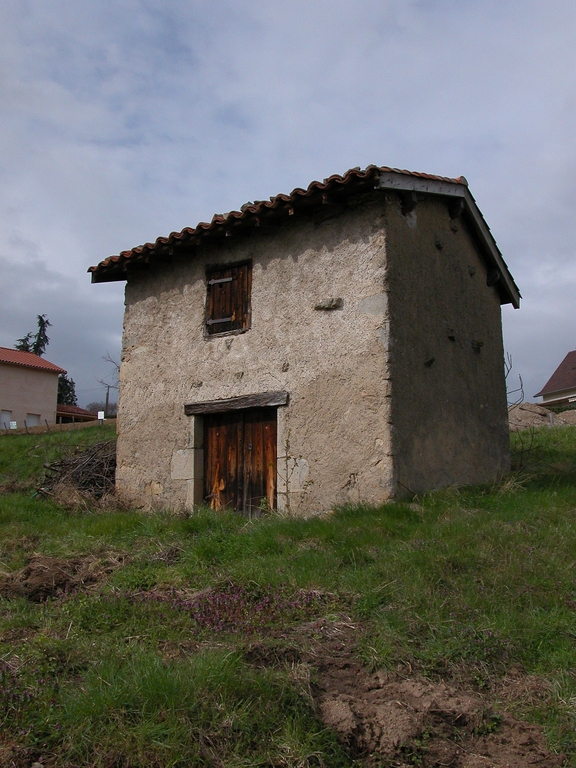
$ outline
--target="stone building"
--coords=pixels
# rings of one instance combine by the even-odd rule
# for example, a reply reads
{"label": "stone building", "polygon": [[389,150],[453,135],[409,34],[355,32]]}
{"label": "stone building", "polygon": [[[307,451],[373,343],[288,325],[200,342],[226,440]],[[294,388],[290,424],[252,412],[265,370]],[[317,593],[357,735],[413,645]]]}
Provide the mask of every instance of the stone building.
{"label": "stone building", "polygon": [[350,502],[374,503],[443,486],[488,482],[509,469],[508,433],[500,307],[503,302],[518,307],[520,294],[463,177],[452,179],[373,166],[310,184],[308,188],[254,203],[105,260],[90,269],[93,282],[126,280],[126,303],[120,383],[117,486],[122,493],[143,505],[190,508],[205,501],[215,508],[229,506],[250,514],[268,506],[303,515]]}

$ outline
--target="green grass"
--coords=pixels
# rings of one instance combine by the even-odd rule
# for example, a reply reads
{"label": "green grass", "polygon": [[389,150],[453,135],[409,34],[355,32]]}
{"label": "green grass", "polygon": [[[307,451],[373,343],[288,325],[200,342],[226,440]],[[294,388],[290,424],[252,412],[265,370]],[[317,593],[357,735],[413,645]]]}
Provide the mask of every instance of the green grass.
{"label": "green grass", "polygon": [[105,425],[66,431],[57,431],[57,426],[53,427],[51,432],[44,434],[15,435],[0,433],[0,488],[7,485],[11,488],[32,487],[42,478],[44,471],[44,464],[58,460],[63,455],[77,447],[86,447],[95,443],[115,438],[115,424]]}
{"label": "green grass", "polygon": [[[518,716],[543,725],[551,746],[567,754],[576,767],[576,428],[563,427],[512,436],[516,470],[498,486],[444,489],[407,503],[343,508],[330,515],[307,520],[269,516],[249,523],[239,516],[202,510],[191,516],[129,512],[71,512],[24,492],[0,495],[0,570],[16,572],[36,553],[62,558],[114,559],[119,565],[94,585],[75,589],[36,605],[23,597],[0,598],[0,715],[7,723],[0,740],[65,766],[297,766],[351,766],[356,764],[319,721],[307,688],[288,663],[265,668],[248,663],[248,650],[256,644],[297,644],[300,628],[322,617],[348,616],[362,627],[354,653],[368,667],[408,670],[432,678],[459,680],[489,694],[508,673],[530,675],[551,685],[550,696],[502,703]],[[44,458],[63,449],[57,435],[11,437],[0,441],[0,475],[26,483],[28,477],[38,478]]]}

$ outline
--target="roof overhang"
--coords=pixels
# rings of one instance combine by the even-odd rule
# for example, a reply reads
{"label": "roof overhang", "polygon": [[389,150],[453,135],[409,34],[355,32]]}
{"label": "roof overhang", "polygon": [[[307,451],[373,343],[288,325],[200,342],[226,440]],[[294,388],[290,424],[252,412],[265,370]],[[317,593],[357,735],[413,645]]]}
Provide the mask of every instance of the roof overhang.
{"label": "roof overhang", "polygon": [[568,393],[562,396],[558,395],[553,397],[549,397],[549,399],[543,398],[542,402],[539,405],[546,407],[558,405],[565,405],[572,404],[576,403],[576,392],[573,391],[572,393]]}
{"label": "roof overhang", "polygon": [[42,358],[31,353],[21,351],[8,348],[0,348],[0,365],[6,365],[58,375],[67,373],[66,370]]}
{"label": "roof overhang", "polygon": [[503,303],[511,303],[515,308],[519,308],[521,295],[485,220],[468,188],[466,180],[461,177],[459,180],[443,180],[431,178],[422,178],[391,171],[393,172],[381,172],[378,185],[381,189],[428,194],[459,199],[464,203],[463,215],[482,246],[489,267],[497,271],[499,275],[494,275],[494,284],[498,289]]}
{"label": "roof overhang", "polygon": [[496,288],[502,303],[510,303],[518,309],[521,296],[512,276],[480,211],[468,188],[466,179],[462,177],[455,179],[377,166],[369,166],[363,170],[358,168],[352,169],[342,176],[336,174],[321,182],[313,181],[306,190],[297,187],[290,195],[278,195],[265,201],[258,201],[244,205],[241,210],[214,216],[210,223],[201,222],[194,228],[188,228],[108,258],[89,269],[93,283],[125,280],[130,270],[147,269],[152,261],[156,263],[170,259],[176,250],[192,250],[203,243],[222,241],[226,238],[258,228],[278,227],[296,213],[344,203],[347,197],[380,189],[417,194],[435,195],[459,201],[458,214],[464,217],[481,248],[490,275],[490,284]]}
{"label": "roof overhang", "polygon": [[571,387],[566,387],[562,389],[550,390],[542,390],[532,396],[536,397],[552,397],[555,399],[563,399],[576,396],[576,385]]}

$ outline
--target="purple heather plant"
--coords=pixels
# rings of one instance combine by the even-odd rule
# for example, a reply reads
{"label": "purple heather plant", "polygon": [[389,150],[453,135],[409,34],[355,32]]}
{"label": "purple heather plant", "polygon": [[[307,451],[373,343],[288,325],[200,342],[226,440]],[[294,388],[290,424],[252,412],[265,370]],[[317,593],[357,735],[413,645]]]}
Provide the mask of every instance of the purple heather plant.
{"label": "purple heather plant", "polygon": [[206,629],[218,632],[231,631],[255,631],[280,622],[284,624],[306,618],[318,611],[325,602],[325,596],[318,592],[309,590],[301,590],[294,592],[285,585],[275,587],[268,585],[264,587],[254,584],[245,585],[229,583],[192,598],[185,598],[174,591],[168,594],[153,592],[141,592],[129,597],[134,601],[154,601],[169,604],[172,609],[188,612],[200,629]]}

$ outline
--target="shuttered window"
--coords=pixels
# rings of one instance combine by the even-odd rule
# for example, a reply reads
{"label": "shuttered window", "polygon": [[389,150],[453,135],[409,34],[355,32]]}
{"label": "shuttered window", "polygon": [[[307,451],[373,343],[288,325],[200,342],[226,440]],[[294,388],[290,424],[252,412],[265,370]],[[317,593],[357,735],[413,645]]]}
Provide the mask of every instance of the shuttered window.
{"label": "shuttered window", "polygon": [[250,327],[251,313],[251,294],[252,266],[250,262],[211,270],[207,274],[206,333],[210,335],[246,330]]}

